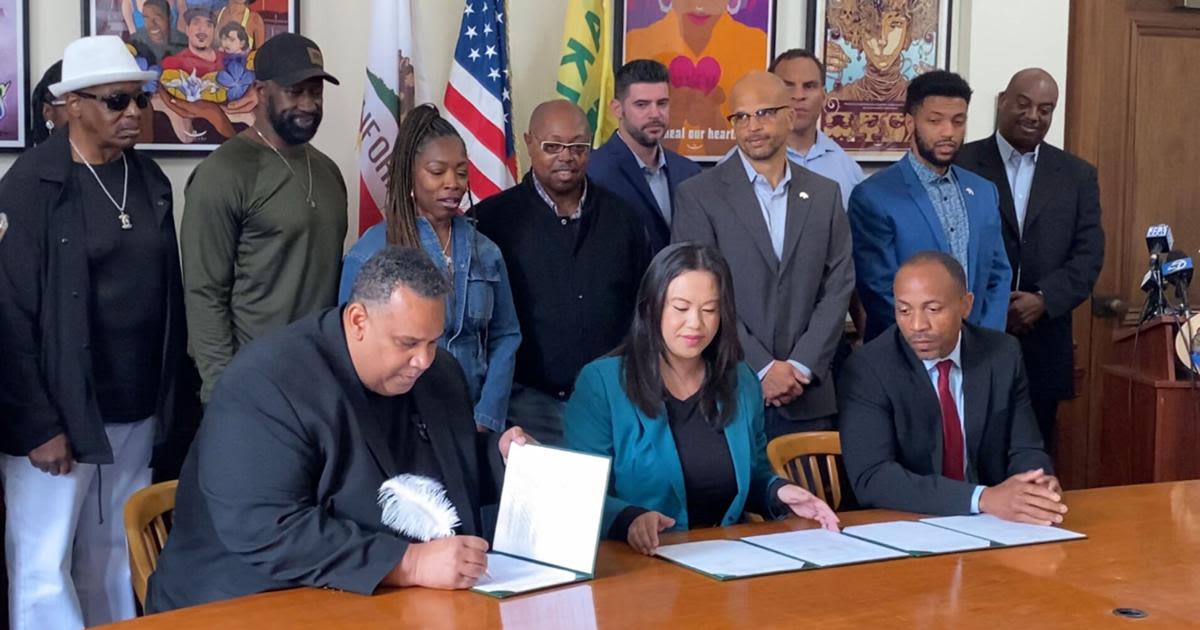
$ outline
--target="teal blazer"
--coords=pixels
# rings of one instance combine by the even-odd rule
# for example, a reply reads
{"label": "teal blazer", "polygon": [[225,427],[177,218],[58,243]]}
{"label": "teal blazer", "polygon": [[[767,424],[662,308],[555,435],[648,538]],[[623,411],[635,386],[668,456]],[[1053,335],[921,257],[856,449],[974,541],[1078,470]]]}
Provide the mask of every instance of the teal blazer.
{"label": "teal blazer", "polygon": [[[673,530],[687,530],[689,525],[683,475],[675,443],[663,408],[656,417],[648,417],[626,396],[621,383],[622,357],[605,357],[592,362],[582,369],[565,411],[564,424],[565,446],[573,450],[612,457],[609,494],[605,502],[601,532],[605,537],[619,512],[631,505],[659,512],[676,520]],[[738,492],[722,519],[722,527],[737,523],[746,507],[748,498],[753,497],[752,505],[770,505],[768,491],[778,477],[772,472],[765,455],[764,408],[760,382],[747,365],[743,363],[738,366],[737,409],[725,430],[736,478]]]}

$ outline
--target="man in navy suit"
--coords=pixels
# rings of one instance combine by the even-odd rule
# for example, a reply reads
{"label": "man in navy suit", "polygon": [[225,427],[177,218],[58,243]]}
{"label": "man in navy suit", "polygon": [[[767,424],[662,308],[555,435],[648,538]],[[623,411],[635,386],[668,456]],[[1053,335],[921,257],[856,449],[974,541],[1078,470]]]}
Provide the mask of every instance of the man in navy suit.
{"label": "man in navy suit", "polygon": [[917,77],[909,83],[905,105],[905,121],[910,137],[910,151],[893,165],[880,171],[853,189],[848,209],[853,238],[858,291],[867,313],[865,340],[871,340],[894,323],[893,280],[898,268],[915,253],[932,249],[951,255],[966,271],[969,289],[976,297],[967,322],[1004,332],[1010,292],[1011,270],[1002,235],[998,192],[993,182],[952,164],[963,143],[971,88],[959,75],[944,71],[932,71]]}
{"label": "man in navy suit", "polygon": [[615,96],[609,106],[619,121],[618,131],[602,146],[593,153],[589,162],[587,174],[596,183],[612,192],[635,210],[646,229],[647,238],[654,254],[670,243],[670,230],[675,190],[679,183],[699,173],[700,167],[688,159],[663,147],[660,142],[669,122],[669,75],[666,67],[653,60],[634,60],[621,67],[615,74]]}

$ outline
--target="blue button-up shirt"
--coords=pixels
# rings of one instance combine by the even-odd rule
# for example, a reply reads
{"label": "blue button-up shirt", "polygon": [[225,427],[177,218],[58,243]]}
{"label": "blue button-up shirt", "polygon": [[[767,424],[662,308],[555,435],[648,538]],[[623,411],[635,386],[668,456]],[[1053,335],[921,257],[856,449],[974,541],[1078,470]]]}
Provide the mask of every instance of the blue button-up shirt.
{"label": "blue button-up shirt", "polygon": [[[942,360],[950,360],[953,365],[949,374],[949,388],[956,407],[963,439],[963,464],[967,467],[969,454],[967,446],[965,423],[963,385],[963,376],[961,358],[961,331],[958,340],[950,355],[942,358],[922,361],[931,381],[935,394],[937,394],[939,373],[937,366]],[[979,500],[985,486],[980,485],[976,487],[971,500],[971,513],[979,513]]]}
{"label": "blue button-up shirt", "polygon": [[665,152],[660,145],[657,152],[657,163],[652,167],[646,164],[634,153],[635,158],[646,179],[649,188],[667,225],[671,225],[672,219],[671,197]]}
{"label": "blue button-up shirt", "polygon": [[962,265],[964,272],[968,272],[969,232],[969,224],[965,202],[952,168],[948,168],[944,174],[939,174],[931,169],[909,152],[906,156],[928,195],[951,247],[951,255]]}
{"label": "blue button-up shirt", "polygon": [[1008,182],[1013,200],[1019,231],[1023,233],[1030,192],[1037,160],[1040,149],[1040,144],[1031,152],[1023,154],[1017,151],[998,131],[995,135],[1000,155],[1004,163]]}
{"label": "blue button-up shirt", "polygon": [[[789,146],[786,151],[788,159],[819,175],[823,176],[838,183],[842,197],[843,209],[847,207],[849,198],[853,188],[866,178],[862,169],[835,141],[819,130],[816,141],[805,155]],[[721,163],[727,160],[737,152],[738,148],[734,147],[721,159]]]}

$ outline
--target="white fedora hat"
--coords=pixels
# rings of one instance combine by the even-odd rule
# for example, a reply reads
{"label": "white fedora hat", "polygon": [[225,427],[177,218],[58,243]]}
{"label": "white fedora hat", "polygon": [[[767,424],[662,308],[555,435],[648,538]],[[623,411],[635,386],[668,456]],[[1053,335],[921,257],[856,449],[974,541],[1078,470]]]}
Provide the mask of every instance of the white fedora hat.
{"label": "white fedora hat", "polygon": [[64,53],[62,69],[62,81],[49,86],[50,92],[60,98],[67,94],[84,88],[113,83],[135,81],[143,83],[155,80],[158,76],[156,72],[141,70],[126,45],[119,37],[110,35],[84,37],[74,41],[67,46]]}

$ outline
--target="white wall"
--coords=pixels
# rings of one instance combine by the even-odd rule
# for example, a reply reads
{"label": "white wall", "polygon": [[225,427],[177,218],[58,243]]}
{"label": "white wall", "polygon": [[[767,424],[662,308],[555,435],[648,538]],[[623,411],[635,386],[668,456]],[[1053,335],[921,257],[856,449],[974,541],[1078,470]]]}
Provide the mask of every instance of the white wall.
{"label": "white wall", "polygon": [[[969,140],[991,132],[994,118],[994,98],[1014,71],[1034,64],[1048,69],[1065,87],[1068,13],[1069,0],[956,0],[956,65],[977,91],[970,111]],[[356,135],[367,51],[367,0],[301,0],[301,31],[322,46],[329,69],[343,83],[326,91],[325,120],[314,142],[339,164],[348,182],[357,179]],[[516,127],[520,134],[535,104],[553,97],[566,0],[509,0],[510,45]],[[32,82],[36,82],[46,67],[60,57],[65,46],[78,35],[81,0],[31,0],[30,5]],[[430,77],[443,86],[448,72],[464,0],[413,0],[420,25],[415,35]],[[806,0],[778,0],[778,31],[777,49],[805,45]],[[162,157],[158,160],[174,184],[177,201],[176,219],[181,216],[183,185],[199,158]],[[1061,146],[1063,124],[1061,112],[1048,139]],[[7,171],[16,156],[0,154],[0,175]],[[357,186],[350,185],[350,208],[357,209]]]}

